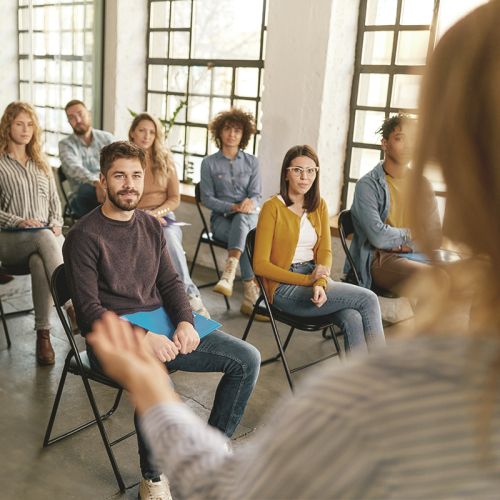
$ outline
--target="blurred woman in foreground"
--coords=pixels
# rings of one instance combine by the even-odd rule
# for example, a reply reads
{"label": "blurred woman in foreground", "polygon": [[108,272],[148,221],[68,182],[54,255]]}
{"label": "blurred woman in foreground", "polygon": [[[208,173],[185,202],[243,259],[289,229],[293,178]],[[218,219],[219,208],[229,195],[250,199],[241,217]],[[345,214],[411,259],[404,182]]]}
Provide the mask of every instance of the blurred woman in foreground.
{"label": "blurred woman in foreground", "polygon": [[[421,337],[393,342],[378,353],[340,365],[331,365],[311,376],[294,398],[284,401],[254,438],[231,455],[226,452],[224,437],[210,429],[181,404],[167,384],[154,381],[168,376],[157,365],[149,365],[149,355],[135,336],[117,331],[123,326],[113,318],[107,318],[108,324],[99,324],[91,341],[111,376],[129,388],[142,416],[142,424],[158,460],[165,466],[175,498],[496,498],[500,487],[500,229],[500,34],[500,0],[485,4],[451,28],[438,44],[423,82],[419,138],[414,167],[421,176],[430,161],[441,170],[448,189],[444,235],[469,250],[470,257],[447,267],[447,280],[433,281],[432,273],[421,288],[428,298]],[[473,295],[474,299],[470,324],[462,323],[469,336],[450,326],[450,313],[466,309]],[[418,206],[423,182],[413,191],[414,206]]]}

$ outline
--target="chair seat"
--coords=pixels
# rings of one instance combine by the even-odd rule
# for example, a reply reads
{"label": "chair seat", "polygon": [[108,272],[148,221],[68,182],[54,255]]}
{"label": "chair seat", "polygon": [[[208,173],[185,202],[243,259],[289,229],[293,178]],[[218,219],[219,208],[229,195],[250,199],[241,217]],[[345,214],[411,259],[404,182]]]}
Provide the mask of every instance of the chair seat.
{"label": "chair seat", "polygon": [[[284,312],[271,305],[271,307],[274,319],[302,331],[315,331],[324,329],[334,324],[332,314],[314,317],[308,317],[298,316]],[[269,313],[264,305],[259,305],[255,313],[269,317]]]}
{"label": "chair seat", "polygon": [[203,231],[200,237],[203,243],[210,243],[215,246],[226,249],[227,247],[227,242],[224,242],[220,240],[215,239],[212,232],[207,233],[206,231]]}
{"label": "chair seat", "polygon": [[[92,369],[90,363],[87,352],[82,350],[79,354],[81,359],[84,371],[86,376],[90,379],[103,384],[117,389],[121,389],[121,386],[103,374]],[[70,373],[77,375],[81,375],[79,367],[77,362],[75,356],[73,356],[70,361],[69,367],[68,369]]]}

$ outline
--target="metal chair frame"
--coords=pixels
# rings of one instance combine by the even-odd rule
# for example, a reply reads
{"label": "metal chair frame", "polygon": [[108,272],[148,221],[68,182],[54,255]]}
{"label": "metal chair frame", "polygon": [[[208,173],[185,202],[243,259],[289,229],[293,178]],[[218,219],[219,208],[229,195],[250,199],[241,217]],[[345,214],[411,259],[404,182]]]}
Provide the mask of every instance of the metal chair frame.
{"label": "metal chair frame", "polygon": [[[200,233],[195,252],[190,269],[190,276],[192,276],[200,248],[202,243],[209,246],[214,265],[215,271],[217,275],[217,281],[198,285],[199,289],[214,286],[221,277],[221,273],[217,261],[214,249],[215,247],[220,248],[227,249],[227,243],[221,241],[214,238],[212,233],[210,230],[202,210],[201,196],[199,184],[195,184],[195,194],[196,206],[202,222],[203,227]],[[227,310],[230,310],[230,304],[227,297],[223,295]]]}
{"label": "metal chair frame", "polygon": [[[123,388],[100,372],[93,370],[88,363],[83,363],[82,358],[88,361],[86,351],[79,352],[70,326],[63,311],[63,305],[70,299],[70,295],[66,280],[64,265],[62,264],[54,271],[51,281],[51,290],[57,313],[70,344],[70,349],[67,355],[43,442],[43,447],[45,448],[96,424],[114,473],[119,488],[121,493],[139,483],[126,487],[112,450],[113,446],[134,435],[135,430],[128,433],[110,442],[103,422],[113,415],[118,408],[123,392]],[[95,418],[55,437],[51,437],[53,427],[68,372],[69,373],[79,376],[82,381]],[[89,382],[91,380],[118,390],[112,407],[106,412],[101,415]]]}
{"label": "metal chair frame", "polygon": [[[278,348],[279,352],[274,356],[262,361],[261,366],[281,359],[287,380],[292,391],[294,388],[291,374],[303,369],[314,365],[332,357],[337,356],[342,357],[342,352],[337,337],[331,315],[305,318],[284,312],[276,308],[270,303],[261,278],[255,274],[261,293],[259,298],[255,304],[253,310],[243,335],[242,340],[246,341],[256,314],[267,315],[270,319],[271,326]],[[326,332],[329,331],[333,342],[335,346],[336,352],[311,362],[290,369],[285,353],[295,330],[308,331],[306,332],[321,331],[326,339]],[[256,229],[252,229],[247,236],[245,248],[253,268],[253,251],[255,240]],[[284,343],[281,340],[276,323],[277,321],[285,324],[290,327],[288,334]],[[263,301],[265,305],[261,305]]]}

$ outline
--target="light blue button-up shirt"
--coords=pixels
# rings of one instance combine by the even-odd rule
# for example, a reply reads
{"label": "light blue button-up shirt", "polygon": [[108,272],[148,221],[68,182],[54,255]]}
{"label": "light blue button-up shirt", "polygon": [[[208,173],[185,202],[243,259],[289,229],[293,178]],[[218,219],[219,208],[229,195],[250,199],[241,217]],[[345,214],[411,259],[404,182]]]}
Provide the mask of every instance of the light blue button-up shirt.
{"label": "light blue button-up shirt", "polygon": [[258,161],[255,156],[240,150],[234,160],[227,159],[220,150],[202,160],[201,173],[200,191],[202,204],[212,210],[214,215],[222,215],[230,212],[232,204],[237,204],[246,198],[252,199],[256,208],[260,205],[261,197],[261,180]]}
{"label": "light blue button-up shirt", "polygon": [[99,159],[101,148],[115,141],[114,136],[110,133],[102,130],[92,129],[92,142],[87,146],[75,133],[69,136],[59,142],[59,155],[61,163],[61,167],[69,182],[72,191],[76,191],[81,184],[92,184],[99,179],[100,165]]}

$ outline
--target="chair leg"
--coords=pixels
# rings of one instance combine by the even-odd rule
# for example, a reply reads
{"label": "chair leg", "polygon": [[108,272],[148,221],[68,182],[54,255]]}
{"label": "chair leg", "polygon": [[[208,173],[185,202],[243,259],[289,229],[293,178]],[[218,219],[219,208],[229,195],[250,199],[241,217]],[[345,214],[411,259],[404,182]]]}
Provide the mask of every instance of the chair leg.
{"label": "chair leg", "polygon": [[329,327],[331,334],[331,336],[337,351],[340,359],[341,358],[344,357],[343,356],[338,339],[332,326]]}
{"label": "chair leg", "polygon": [[201,235],[204,232],[202,231],[198,240],[197,246],[195,252],[191,266],[189,273],[192,278],[193,271],[196,263],[196,262],[199,250],[201,245]]}
{"label": "chair leg", "polygon": [[295,330],[294,326],[293,328],[292,326],[287,337],[284,344],[283,345],[283,351],[286,351],[288,345]]}
{"label": "chair leg", "polygon": [[57,440],[51,440],[50,437],[60,401],[62,394],[67,374],[70,361],[72,357],[72,352],[70,351],[66,357],[64,365],[56,395],[51,413],[46,431],[43,443],[43,447],[46,447],[51,444]]}
{"label": "chair leg", "polygon": [[285,354],[281,340],[273,315],[271,313],[270,318],[271,326],[280,352],[278,356],[280,356],[287,379],[288,382],[292,391],[294,389],[289,366],[285,357]]}
{"label": "chair leg", "polygon": [[[98,428],[110,462],[116,479],[121,493],[125,492],[126,488],[115,458],[111,448],[110,442],[103,424],[103,420],[100,414],[87,378],[82,376],[82,380],[90,403],[93,411]],[[121,397],[122,390],[120,390],[115,400],[114,408],[117,407]]]}
{"label": "chair leg", "polygon": [[250,317],[243,335],[242,338],[243,341],[246,341],[247,338],[251,327],[253,323],[256,314],[256,310],[257,304],[253,309]]}
{"label": "chair leg", "polygon": [[[217,261],[213,245],[210,242],[209,245],[214,264],[214,265],[218,280],[220,280],[221,276],[221,274]],[[230,310],[230,304],[228,299],[224,294],[224,299],[226,306],[227,310]]]}
{"label": "chair leg", "polygon": [[9,333],[6,320],[5,314],[3,308],[2,302],[0,297],[0,313],[4,331],[7,343],[8,348],[9,350],[11,346],[11,342]]}

